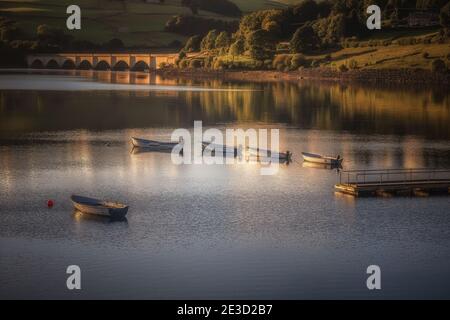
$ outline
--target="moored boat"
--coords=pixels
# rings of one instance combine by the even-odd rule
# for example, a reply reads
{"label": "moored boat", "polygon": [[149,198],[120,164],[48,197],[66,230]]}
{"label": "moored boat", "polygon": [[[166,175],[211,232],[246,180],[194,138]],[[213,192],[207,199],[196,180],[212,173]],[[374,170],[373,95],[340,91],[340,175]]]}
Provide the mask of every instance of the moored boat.
{"label": "moored boat", "polygon": [[270,163],[277,162],[280,164],[289,164],[292,162],[292,158],[283,156],[279,156],[278,159],[275,157],[267,157],[255,155],[249,154],[251,155],[247,155],[245,159],[247,162],[266,163]]}
{"label": "moored boat", "polygon": [[342,164],[343,158],[342,158],[338,155],[337,157],[325,156],[317,154],[302,152],[302,154],[304,161],[321,164],[325,164],[338,166]]}
{"label": "moored boat", "polygon": [[115,219],[119,219],[124,218],[128,211],[128,206],[120,203],[105,201],[97,199],[81,196],[76,195],[72,195],[71,200],[75,208],[82,213],[98,215],[109,217]]}
{"label": "moored boat", "polygon": [[284,152],[276,153],[271,153],[271,157],[274,158],[274,157],[277,158],[277,156],[280,160],[291,161],[292,159],[292,152],[288,151]]}
{"label": "moored boat", "polygon": [[205,150],[211,151],[211,155],[213,156],[215,155],[215,151],[222,150],[224,156],[241,156],[242,154],[242,149],[241,145],[239,148],[233,146],[233,147],[225,145],[216,144],[212,142],[202,142],[203,151],[207,151]]}
{"label": "moored boat", "polygon": [[249,151],[251,155],[255,155],[261,158],[266,158],[277,159],[277,158],[281,161],[286,161],[290,162],[292,159],[292,152],[288,151],[284,152],[275,152],[271,150],[265,150],[257,148],[248,148]]}
{"label": "moored boat", "polygon": [[162,142],[153,140],[143,139],[141,138],[131,137],[131,141],[134,147],[140,148],[153,149],[157,150],[172,149],[177,145],[180,143],[168,142]]}

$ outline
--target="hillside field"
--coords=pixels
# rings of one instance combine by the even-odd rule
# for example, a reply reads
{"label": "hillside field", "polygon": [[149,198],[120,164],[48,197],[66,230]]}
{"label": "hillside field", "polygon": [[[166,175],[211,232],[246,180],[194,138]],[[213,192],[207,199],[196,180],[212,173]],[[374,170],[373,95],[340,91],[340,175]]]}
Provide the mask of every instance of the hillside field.
{"label": "hillside field", "polygon": [[[441,59],[445,61],[447,56],[450,52],[450,44],[419,44],[417,45],[393,45],[385,47],[346,48],[331,54],[331,62],[321,64],[325,66],[337,67],[342,64],[349,66],[353,60],[357,69],[381,69],[386,68],[390,69],[403,68],[415,68],[430,69],[431,63],[434,59]],[[320,60],[325,56],[310,56],[309,58],[313,60],[315,59]]]}
{"label": "hillside field", "polygon": [[[180,6],[181,0],[166,0],[164,4],[154,3],[147,3],[141,0],[129,1],[124,2],[115,0],[76,0],[82,11],[82,29],[75,31],[65,30],[79,40],[88,40],[98,44],[114,38],[119,38],[128,46],[149,46],[154,47],[165,46],[175,40],[183,41],[187,40],[182,36],[164,31],[165,22],[173,15],[190,14],[190,9]],[[75,2],[68,0],[0,0],[0,15],[8,17],[19,22],[20,27],[30,34],[34,34],[38,25],[45,24],[60,28],[65,28],[67,15],[66,10],[67,6]],[[233,0],[244,13],[260,9],[279,8],[293,0],[272,1],[268,0]],[[200,10],[201,17],[227,20],[231,18]]]}

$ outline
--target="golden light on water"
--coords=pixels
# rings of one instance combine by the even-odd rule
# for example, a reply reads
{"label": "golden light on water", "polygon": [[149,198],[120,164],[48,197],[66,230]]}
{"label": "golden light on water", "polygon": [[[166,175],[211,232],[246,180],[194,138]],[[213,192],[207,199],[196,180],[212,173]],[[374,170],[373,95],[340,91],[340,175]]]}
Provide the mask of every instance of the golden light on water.
{"label": "golden light on water", "polygon": [[422,154],[420,152],[424,147],[424,143],[423,141],[413,137],[405,137],[402,142],[403,168],[420,168],[425,167]]}
{"label": "golden light on water", "polygon": [[11,158],[11,154],[10,152],[6,152],[6,150],[2,150],[2,152],[0,152],[0,162],[1,166],[0,175],[0,185],[4,188],[4,192],[8,192],[9,190],[13,188],[13,179],[10,170],[10,164],[12,160]]}

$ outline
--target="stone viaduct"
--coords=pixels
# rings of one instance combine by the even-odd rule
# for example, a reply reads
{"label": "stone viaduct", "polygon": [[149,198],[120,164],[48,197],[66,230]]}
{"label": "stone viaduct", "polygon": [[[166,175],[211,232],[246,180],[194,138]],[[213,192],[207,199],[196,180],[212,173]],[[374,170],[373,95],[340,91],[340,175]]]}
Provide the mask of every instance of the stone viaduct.
{"label": "stone viaduct", "polygon": [[69,69],[80,69],[87,70],[91,69],[98,70],[125,70],[142,71],[159,69],[163,64],[174,64],[178,54],[162,54],[140,53],[60,53],[56,54],[32,54],[27,56],[27,63],[29,68]]}

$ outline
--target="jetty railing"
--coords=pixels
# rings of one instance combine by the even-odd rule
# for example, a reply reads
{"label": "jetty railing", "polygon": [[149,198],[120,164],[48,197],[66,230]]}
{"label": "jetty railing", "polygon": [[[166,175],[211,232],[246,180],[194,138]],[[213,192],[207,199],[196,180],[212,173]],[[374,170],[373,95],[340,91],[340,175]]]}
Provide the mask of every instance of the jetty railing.
{"label": "jetty railing", "polygon": [[450,181],[450,169],[428,169],[417,168],[413,169],[399,169],[367,170],[353,170],[341,171],[339,175],[339,184],[357,185],[372,184],[401,183],[401,184],[410,183],[421,181]]}

